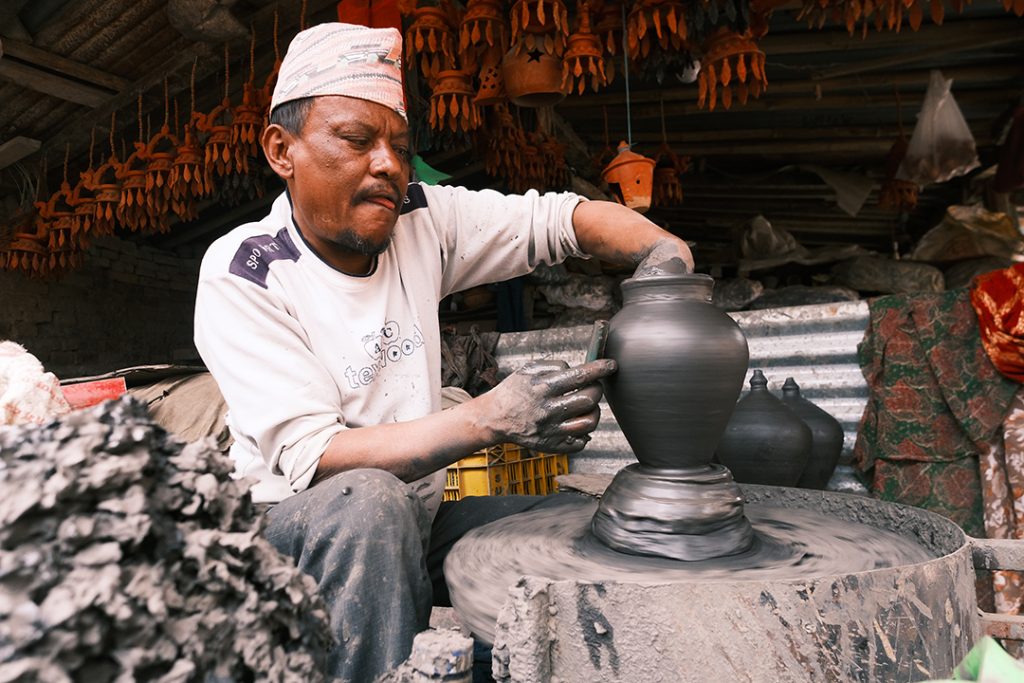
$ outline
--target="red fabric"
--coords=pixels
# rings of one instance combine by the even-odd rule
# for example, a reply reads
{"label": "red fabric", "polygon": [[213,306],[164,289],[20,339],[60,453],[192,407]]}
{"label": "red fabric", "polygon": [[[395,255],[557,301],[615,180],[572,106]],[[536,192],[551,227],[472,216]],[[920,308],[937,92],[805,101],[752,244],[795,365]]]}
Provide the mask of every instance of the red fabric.
{"label": "red fabric", "polygon": [[1020,187],[1024,187],[1024,106],[1017,108],[1013,116],[1013,121],[1006,140],[998,151],[998,166],[992,187],[997,192],[1009,192]]}
{"label": "red fabric", "polygon": [[338,20],[343,23],[358,24],[374,28],[395,28],[401,31],[402,27],[401,17],[396,0],[341,0],[337,5]]}
{"label": "red fabric", "polygon": [[1007,269],[990,272],[976,278],[971,294],[972,304],[978,317],[983,346],[993,364],[1004,376],[1024,384],[1024,263],[1019,263]]}

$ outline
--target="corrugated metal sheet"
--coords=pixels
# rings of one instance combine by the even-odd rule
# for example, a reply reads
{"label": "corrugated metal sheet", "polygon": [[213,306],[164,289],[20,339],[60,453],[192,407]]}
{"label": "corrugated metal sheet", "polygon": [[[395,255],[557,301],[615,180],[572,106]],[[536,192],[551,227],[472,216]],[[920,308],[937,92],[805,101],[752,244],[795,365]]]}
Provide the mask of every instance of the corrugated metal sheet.
{"label": "corrugated metal sheet", "polygon": [[[841,303],[730,313],[746,335],[750,351],[750,370],[761,368],[769,380],[769,388],[779,393],[786,377],[793,377],[800,386],[802,394],[838,419],[845,431],[844,460],[848,458],[867,399],[867,386],[856,359],[856,349],[867,327],[868,307],[865,301]],[[498,343],[496,356],[502,375],[508,374],[528,361],[540,359],[561,359],[572,365],[583,362],[591,331],[589,325],[518,333],[503,334]],[[603,401],[601,423],[586,451],[572,456],[570,468],[573,472],[610,473],[633,461],[632,453],[607,403]]]}

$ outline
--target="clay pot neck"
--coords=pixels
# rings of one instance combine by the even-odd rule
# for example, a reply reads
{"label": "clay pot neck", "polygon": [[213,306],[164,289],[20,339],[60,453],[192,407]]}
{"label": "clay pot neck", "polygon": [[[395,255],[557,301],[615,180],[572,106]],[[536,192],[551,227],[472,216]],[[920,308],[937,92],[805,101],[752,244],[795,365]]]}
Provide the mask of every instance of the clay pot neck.
{"label": "clay pot neck", "polygon": [[621,286],[624,305],[673,300],[711,302],[714,279],[709,276],[701,274],[684,274],[680,275],[659,275],[624,281]]}
{"label": "clay pot neck", "polygon": [[783,395],[787,397],[801,397],[800,388],[792,377],[789,377],[782,386]]}
{"label": "clay pot neck", "polygon": [[767,392],[767,380],[760,368],[753,371],[749,384],[751,392]]}

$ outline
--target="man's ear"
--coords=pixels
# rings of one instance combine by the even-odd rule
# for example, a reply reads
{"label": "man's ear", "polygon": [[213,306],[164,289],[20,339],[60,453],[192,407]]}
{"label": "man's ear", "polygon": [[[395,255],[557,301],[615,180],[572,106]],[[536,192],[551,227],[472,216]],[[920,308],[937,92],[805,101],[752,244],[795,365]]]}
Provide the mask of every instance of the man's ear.
{"label": "man's ear", "polygon": [[290,146],[294,140],[294,136],[278,124],[269,124],[264,130],[261,136],[261,144],[266,158],[273,171],[283,179],[288,180],[292,178],[294,170],[290,152]]}

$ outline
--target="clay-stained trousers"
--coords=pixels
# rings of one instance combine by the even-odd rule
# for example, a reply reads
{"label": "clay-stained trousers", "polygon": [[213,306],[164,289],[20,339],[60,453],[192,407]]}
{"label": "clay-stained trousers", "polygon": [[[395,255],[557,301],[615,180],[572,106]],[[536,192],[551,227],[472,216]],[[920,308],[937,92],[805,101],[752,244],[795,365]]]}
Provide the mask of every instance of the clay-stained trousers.
{"label": "clay-stained trousers", "polygon": [[340,681],[367,683],[401,663],[409,655],[414,635],[428,627],[431,605],[450,605],[443,573],[443,560],[455,542],[471,529],[516,512],[558,503],[564,496],[472,497],[442,504],[432,524],[420,499],[401,480],[381,470],[363,469],[341,473],[283,501],[269,510],[264,535],[279,551],[294,558],[298,567],[315,579],[330,615],[335,644],[328,658],[329,675]]}

